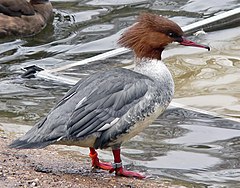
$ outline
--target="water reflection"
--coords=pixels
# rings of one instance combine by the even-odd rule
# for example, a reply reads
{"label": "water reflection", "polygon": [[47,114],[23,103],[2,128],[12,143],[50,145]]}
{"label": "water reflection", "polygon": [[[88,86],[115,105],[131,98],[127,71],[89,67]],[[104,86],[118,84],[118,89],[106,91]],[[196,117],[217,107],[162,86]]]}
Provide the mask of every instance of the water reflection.
{"label": "water reflection", "polygon": [[217,7],[216,5],[216,1],[212,0],[209,0],[208,3],[204,3],[200,0],[195,0],[191,1],[191,0],[186,4],[181,7],[183,10],[190,11],[195,10],[197,12],[207,12],[208,14],[214,12],[218,12],[220,7],[229,7],[227,8],[232,9],[238,7],[239,1],[237,0],[230,0],[218,2]]}
{"label": "water reflection", "polygon": [[[240,72],[239,68],[240,56],[237,54],[239,50],[239,35],[240,27],[221,31],[217,33],[212,33],[207,36],[208,40],[215,40],[209,44],[212,48],[211,55],[195,54],[190,56],[188,55],[179,55],[166,60],[176,78],[175,79],[177,91],[175,95],[177,97],[176,102],[181,103],[203,109],[214,111],[218,113],[235,117],[239,117],[240,112],[239,103],[240,96],[239,93],[239,89],[240,77],[238,76]],[[225,39],[224,35],[231,35],[231,39],[227,37]]]}
{"label": "water reflection", "polygon": [[222,161],[216,157],[212,157],[207,154],[202,154],[194,152],[178,151],[169,151],[166,156],[160,157],[156,157],[153,161],[149,162],[144,161],[144,165],[148,168],[173,169],[192,170],[201,169],[205,169],[213,166],[220,163]]}
{"label": "water reflection", "polygon": [[[117,1],[98,1],[94,0],[84,1],[70,0],[72,1],[52,0],[55,14],[53,23],[36,36],[22,39],[12,38],[0,39],[0,111],[1,121],[32,125],[45,115],[71,86],[37,78],[28,80],[20,77],[23,72],[20,68],[34,64],[49,69],[84,59],[117,47],[116,41],[123,30],[130,25],[134,23],[139,12],[146,11],[164,15],[176,21],[182,26],[239,6],[240,0],[219,1],[217,7],[215,0],[206,2],[197,0],[166,1],[160,0],[149,1],[139,0]],[[195,183],[201,182],[213,186],[221,186],[236,187],[239,182],[240,156],[240,127],[238,123],[202,114],[197,114],[191,111],[185,112],[178,109],[169,109],[168,112],[142,133],[123,146],[123,159],[126,164],[152,175],[169,177]],[[240,47],[240,26],[236,24],[233,28],[210,32],[203,36],[193,36],[193,40],[202,43],[210,44],[212,51],[207,53],[194,48],[178,48],[164,52],[165,61],[174,76],[176,85],[175,102],[239,118],[240,110],[240,79],[239,75],[240,61],[239,51]],[[76,67],[61,73],[79,78],[97,71],[119,66],[125,66],[131,64],[132,54],[130,53],[121,56]],[[88,155],[88,149],[74,147],[63,148],[63,150],[79,151],[84,154]],[[101,151],[102,158],[106,160],[112,160],[111,152]],[[27,127],[20,126],[10,129],[19,131]],[[5,127],[11,127],[8,123]]]}
{"label": "water reflection", "polygon": [[[191,145],[189,146],[194,145],[201,144],[201,146],[206,143],[208,143],[216,141],[226,140],[231,138],[238,137],[240,134],[240,130],[225,129],[216,127],[209,127],[204,126],[193,125],[195,126],[187,125],[179,125],[179,127],[183,129],[187,129],[189,132],[183,136],[174,139],[166,140],[164,141],[167,143],[174,144]],[[205,146],[205,148],[212,148],[213,146],[211,145],[208,147]],[[210,126],[211,126],[211,124],[207,123]]]}
{"label": "water reflection", "polygon": [[[169,177],[173,176],[183,180],[212,184],[219,182],[230,183],[230,181],[239,176],[239,170],[240,166],[239,159],[240,151],[238,146],[240,139],[240,122],[230,120],[203,113],[192,110],[185,110],[173,107],[168,109],[153,125],[148,128],[140,135],[134,138],[128,143],[125,146],[129,151],[123,154],[128,157],[126,161],[130,159],[134,160],[134,165],[140,167],[150,174],[161,175]],[[138,151],[134,153],[135,147],[144,151],[144,153]],[[133,151],[133,152],[129,152],[130,147]]]}

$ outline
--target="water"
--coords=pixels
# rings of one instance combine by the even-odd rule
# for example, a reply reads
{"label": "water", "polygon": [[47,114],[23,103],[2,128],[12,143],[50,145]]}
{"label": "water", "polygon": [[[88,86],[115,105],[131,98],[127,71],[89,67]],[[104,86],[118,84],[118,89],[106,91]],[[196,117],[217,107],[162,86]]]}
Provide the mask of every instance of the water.
{"label": "water", "polygon": [[[24,72],[20,68],[33,64],[49,69],[84,59],[104,52],[113,49],[117,46],[116,41],[123,29],[134,23],[139,12],[148,11],[169,17],[183,26],[214,15],[221,12],[239,7],[240,1],[236,0],[217,1],[211,0],[206,2],[198,0],[182,1],[157,0],[153,1],[135,0],[117,1],[107,0],[99,1],[95,0],[89,1],[67,1],[55,0],[51,3],[55,6],[53,24],[48,25],[46,29],[36,36],[22,39],[14,39],[8,38],[0,39],[0,110],[1,122],[31,125],[43,117],[71,86],[65,84],[37,78],[30,79],[24,79],[19,76]],[[227,123],[222,120],[202,116],[182,117],[158,120],[145,131],[124,145],[123,154],[124,162],[133,168],[142,171],[152,176],[156,181],[162,177],[193,183],[193,185],[206,185],[210,187],[240,187],[240,124]],[[234,26],[210,32],[202,36],[190,36],[191,39],[211,46],[212,50],[208,53],[204,50],[193,48],[178,48],[164,53],[166,63],[174,76],[176,91],[174,101],[183,104],[231,117],[240,118],[240,51],[240,24],[236,22]],[[132,53],[120,56],[74,68],[62,73],[80,78],[97,71],[119,66],[126,66],[131,64]],[[103,150],[101,154],[105,160],[112,160],[111,153]],[[77,150],[87,155],[88,150],[71,147],[63,149]]]}

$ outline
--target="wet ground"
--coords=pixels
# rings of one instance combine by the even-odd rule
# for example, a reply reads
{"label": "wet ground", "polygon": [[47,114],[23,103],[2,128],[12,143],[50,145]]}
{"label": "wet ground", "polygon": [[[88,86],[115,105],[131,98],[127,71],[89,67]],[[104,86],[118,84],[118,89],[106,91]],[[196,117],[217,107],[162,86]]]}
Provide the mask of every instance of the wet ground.
{"label": "wet ground", "polygon": [[[189,36],[192,40],[210,45],[212,50],[208,52],[199,49],[182,47],[164,52],[164,60],[174,76],[176,87],[174,102],[220,114],[227,117],[236,118],[236,123],[230,123],[217,122],[218,118],[198,116],[189,118],[189,113],[177,113],[177,118],[166,121],[158,120],[143,133],[134,138],[123,147],[123,155],[124,163],[133,170],[141,171],[150,175],[154,181],[164,178],[196,186],[200,184],[210,187],[240,187],[240,150],[239,146],[240,132],[239,120],[240,108],[240,58],[239,54],[240,46],[240,22],[218,28],[213,26],[206,35],[194,36]],[[71,86],[63,83],[39,78],[26,79],[20,78],[23,72],[20,68],[34,64],[49,69],[84,59],[99,54],[117,47],[116,41],[122,30],[135,22],[140,11],[149,11],[169,17],[183,26],[240,6],[240,1],[236,0],[218,1],[217,6],[215,1],[211,0],[207,2],[195,0],[191,1],[143,1],[139,0],[115,1],[67,1],[53,0],[53,5],[55,9],[53,23],[48,25],[46,29],[36,36],[22,39],[14,39],[8,38],[0,39],[0,115],[2,124],[1,128],[7,132],[13,132],[18,133],[23,132],[45,115],[51,108],[64,94]],[[132,53],[72,68],[60,73],[80,78],[99,70],[104,70],[118,66],[127,66],[132,64]],[[67,153],[71,153],[70,159],[76,159],[80,163],[85,161],[88,154],[88,149],[72,147],[63,147],[59,152],[64,157]],[[108,161],[112,160],[111,152],[101,151],[102,158]],[[35,150],[38,156],[45,155],[49,150],[45,153]],[[10,126],[15,123],[18,126]],[[26,127],[21,125],[30,125]]]}
{"label": "wet ground", "polygon": [[[3,132],[0,128],[0,187],[4,188],[21,187],[44,187],[48,188],[52,187],[67,188],[86,188],[90,187],[123,188],[134,188],[132,187],[140,188],[157,187],[165,188],[169,187],[178,188],[192,187],[192,184],[186,184],[180,181],[173,181],[169,179],[163,179],[159,180],[148,178],[143,180],[131,179],[133,178],[116,177],[112,174],[99,170],[94,170],[89,167],[90,161],[86,159],[86,156],[78,156],[85,159],[85,161],[79,161],[77,157],[73,157],[73,152],[61,152],[63,148],[56,146],[46,148],[48,149],[34,150],[19,150],[9,149],[7,146],[15,136],[9,133]],[[11,127],[16,127],[16,125],[11,125]]]}

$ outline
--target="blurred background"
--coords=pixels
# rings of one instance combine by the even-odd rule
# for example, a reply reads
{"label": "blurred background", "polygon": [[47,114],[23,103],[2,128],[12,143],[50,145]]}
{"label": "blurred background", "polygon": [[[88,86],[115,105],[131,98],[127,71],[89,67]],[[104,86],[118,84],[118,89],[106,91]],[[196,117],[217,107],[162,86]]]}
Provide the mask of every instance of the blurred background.
{"label": "blurred background", "polygon": [[[196,0],[113,0],[87,0],[83,1],[77,0],[52,0],[54,11],[54,17],[51,23],[40,33],[33,37],[21,38],[8,38],[0,39],[0,122],[7,124],[17,124],[20,131],[23,124],[31,126],[48,113],[54,105],[68,90],[71,86],[60,82],[36,78],[28,79],[20,77],[24,72],[21,68],[34,64],[47,69],[51,69],[87,58],[119,47],[116,42],[122,30],[136,22],[139,12],[150,12],[168,17],[183,26],[205,19],[240,6],[240,0],[228,0],[222,1],[210,0],[206,1]],[[164,125],[157,121],[143,133],[137,136],[124,146],[123,153],[125,163],[152,176],[157,181],[162,177],[179,180],[196,186],[201,185],[212,187],[240,187],[240,125],[225,126],[207,122],[176,122]],[[240,119],[240,23],[235,23],[229,26],[212,27],[205,35],[189,35],[189,39],[211,46],[211,51],[180,46],[172,51],[168,51],[164,61],[174,76],[176,88],[174,102],[220,114],[229,117]],[[128,53],[123,55],[110,58],[104,61],[97,61],[60,72],[62,74],[80,78],[100,70],[105,70],[115,67],[124,67],[133,64],[133,53]],[[102,151],[102,156],[107,160],[111,160],[112,156],[108,151]],[[70,150],[77,150],[86,154],[88,150],[71,147]]]}

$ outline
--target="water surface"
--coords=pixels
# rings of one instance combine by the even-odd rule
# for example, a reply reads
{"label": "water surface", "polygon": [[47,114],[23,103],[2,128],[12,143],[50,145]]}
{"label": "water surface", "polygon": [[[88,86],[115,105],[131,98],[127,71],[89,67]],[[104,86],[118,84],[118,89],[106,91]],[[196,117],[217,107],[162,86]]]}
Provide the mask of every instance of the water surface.
{"label": "water surface", "polygon": [[[84,59],[99,54],[117,47],[116,41],[125,28],[136,22],[137,16],[142,10],[166,16],[177,22],[182,26],[207,18],[219,13],[239,7],[240,1],[236,0],[217,1],[213,0],[203,1],[198,0],[164,1],[156,0],[152,1],[136,0],[113,1],[107,0],[80,1],[76,0],[67,1],[56,0],[52,1],[54,8],[54,22],[48,25],[41,33],[33,37],[25,38],[10,38],[0,39],[0,110],[1,122],[32,125],[45,115],[51,108],[66,92],[72,86],[39,78],[27,79],[20,78],[23,72],[20,68],[34,64],[49,69]],[[124,162],[134,169],[139,170],[153,177],[156,181],[162,177],[180,180],[198,185],[206,185],[210,187],[240,187],[240,127],[238,123],[229,123],[200,115],[186,118],[178,115],[176,119],[169,116],[169,119],[158,120],[145,131],[124,145],[123,154]],[[215,29],[205,35],[195,36],[190,36],[191,39],[211,46],[212,50],[208,52],[201,49],[182,47],[164,52],[164,60],[174,76],[176,87],[175,97],[174,101],[186,105],[213,112],[230,117],[240,118],[240,24],[236,23],[230,27]],[[119,66],[123,67],[132,64],[132,54],[129,53],[102,61],[95,62],[70,69],[61,73],[80,78],[97,71]],[[111,153],[103,150],[101,154],[105,160],[112,160]],[[89,150],[72,147],[63,149],[76,150],[86,154]]]}

